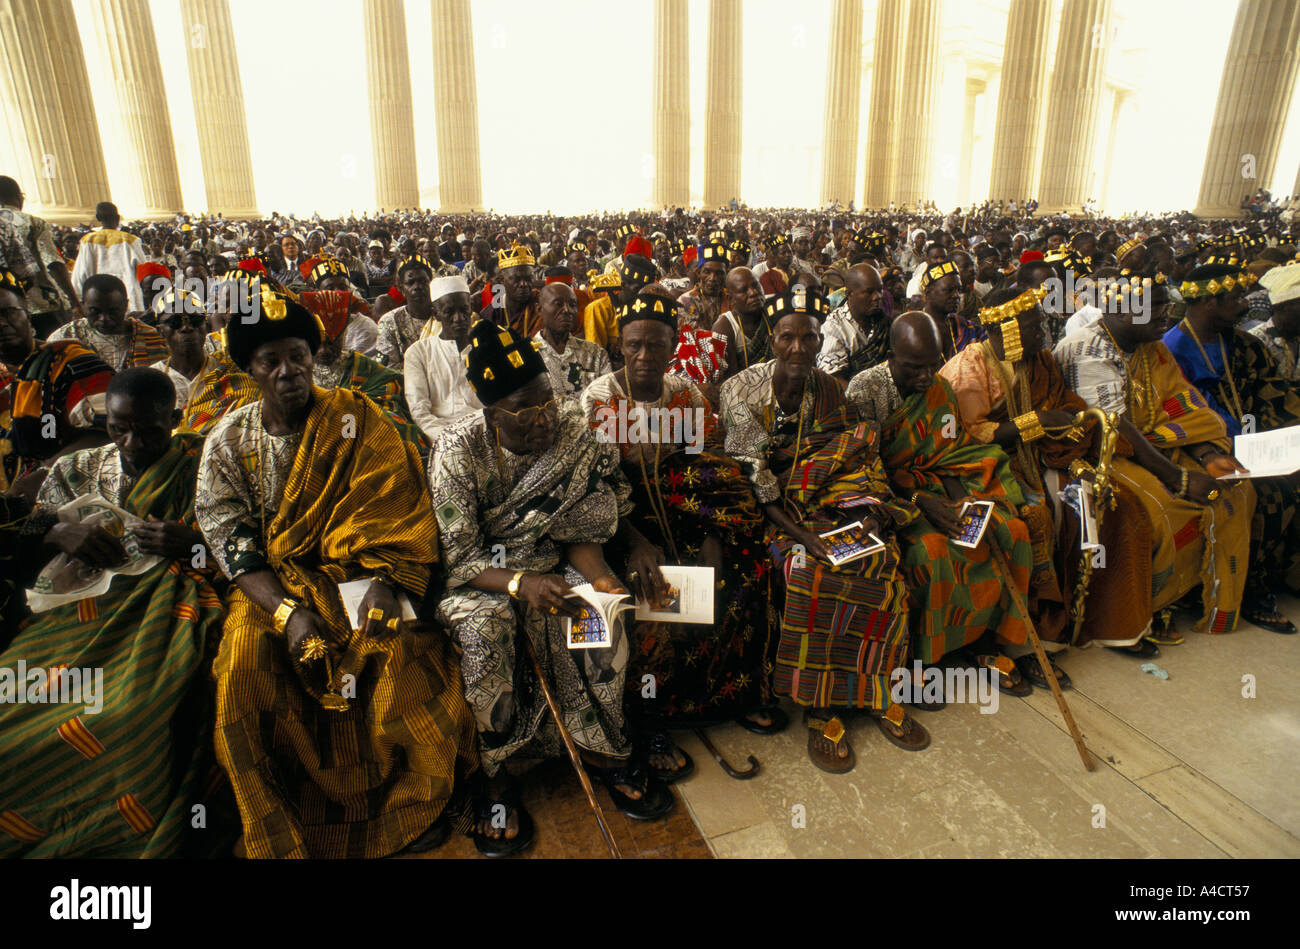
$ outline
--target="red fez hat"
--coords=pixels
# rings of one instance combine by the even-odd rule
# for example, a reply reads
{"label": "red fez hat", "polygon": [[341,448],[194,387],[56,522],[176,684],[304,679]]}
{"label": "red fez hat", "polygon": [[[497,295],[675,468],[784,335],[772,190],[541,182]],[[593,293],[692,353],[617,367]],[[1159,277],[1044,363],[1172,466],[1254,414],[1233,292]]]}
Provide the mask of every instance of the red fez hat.
{"label": "red fez hat", "polygon": [[267,275],[267,271],[264,263],[259,258],[251,257],[239,261],[237,265],[237,269],[250,272],[259,273],[263,275]]}
{"label": "red fez hat", "polygon": [[572,285],[574,281],[572,273],[564,273],[562,274],[550,275],[545,277],[545,283],[548,285],[552,283],[563,283],[567,285]]}
{"label": "red fez hat", "polygon": [[136,270],[137,283],[143,283],[149,276],[160,276],[170,279],[171,275],[171,270],[161,263],[153,262],[145,262],[137,265]]}
{"label": "red fez hat", "polygon": [[683,264],[688,267],[695,261],[698,256],[698,250],[696,246],[690,246],[683,252],[682,256]]}
{"label": "red fez hat", "polygon": [[636,254],[649,258],[653,257],[653,247],[647,239],[639,235],[634,235],[626,244],[624,250],[624,256]]}
{"label": "red fez hat", "polygon": [[1029,262],[1043,260],[1045,255],[1040,251],[1034,250],[1026,250],[1020,255],[1019,263],[1024,264]]}
{"label": "red fez hat", "polygon": [[387,295],[400,304],[405,304],[405,297],[395,284],[387,291]]}

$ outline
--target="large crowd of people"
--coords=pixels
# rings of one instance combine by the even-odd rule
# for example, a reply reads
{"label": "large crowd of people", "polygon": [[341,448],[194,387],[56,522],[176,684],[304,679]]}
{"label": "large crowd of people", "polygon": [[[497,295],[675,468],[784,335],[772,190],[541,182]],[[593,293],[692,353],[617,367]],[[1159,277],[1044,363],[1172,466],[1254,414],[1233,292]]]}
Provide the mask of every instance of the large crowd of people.
{"label": "large crowd of people", "polygon": [[[672,730],[732,721],[761,736],[779,733],[798,709],[811,763],[834,774],[857,766],[844,722],[869,715],[886,741],[911,752],[942,739],[945,694],[919,687],[935,665],[972,667],[1014,697],[1069,682],[1069,650],[1095,645],[1149,660],[1194,632],[1231,633],[1242,625],[1295,634],[1275,595],[1300,592],[1299,477],[1245,478],[1232,439],[1300,422],[1300,264],[1294,230],[1273,211],[1230,222],[1176,214],[1123,219],[1033,216],[1034,202],[955,211],[746,209],[571,215],[438,214],[416,209],[364,218],[127,222],[105,201],[93,230],[53,226],[25,211],[20,184],[0,176],[0,742],[0,856],[378,857],[427,850],[459,831],[489,857],[519,853],[540,833],[519,794],[533,761],[565,754],[566,738],[618,810],[644,821],[664,818],[693,763]],[[667,579],[675,565],[712,568],[712,622],[667,622],[683,593]],[[575,620],[595,613],[573,590],[636,600],[596,648],[574,648]],[[101,672],[100,708],[68,703],[70,680],[86,687]],[[85,596],[48,599],[71,574],[86,581]]]}

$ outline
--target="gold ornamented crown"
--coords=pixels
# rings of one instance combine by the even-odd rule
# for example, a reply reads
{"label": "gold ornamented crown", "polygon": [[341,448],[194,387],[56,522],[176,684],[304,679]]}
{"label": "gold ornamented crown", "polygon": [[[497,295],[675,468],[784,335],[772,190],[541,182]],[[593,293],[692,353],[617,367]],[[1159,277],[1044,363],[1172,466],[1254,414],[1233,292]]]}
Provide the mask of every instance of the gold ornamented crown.
{"label": "gold ornamented crown", "polygon": [[528,247],[516,242],[509,248],[498,251],[498,268],[503,269],[520,266],[534,266],[536,261]]}
{"label": "gold ornamented crown", "polygon": [[1037,306],[1049,295],[1049,290],[1042,288],[1029,290],[1009,301],[997,306],[980,309],[978,316],[982,325],[988,326],[1016,319],[1020,314]]}

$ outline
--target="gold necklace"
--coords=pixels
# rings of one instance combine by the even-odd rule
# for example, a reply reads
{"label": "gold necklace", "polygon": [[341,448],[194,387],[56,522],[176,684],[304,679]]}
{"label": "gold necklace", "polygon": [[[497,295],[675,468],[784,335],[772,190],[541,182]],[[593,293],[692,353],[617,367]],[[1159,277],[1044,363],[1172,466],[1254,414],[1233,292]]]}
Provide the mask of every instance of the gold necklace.
{"label": "gold necklace", "polygon": [[[798,470],[799,455],[802,441],[802,429],[805,415],[804,407],[807,391],[808,380],[806,380],[801,390],[798,411],[799,412],[796,436],[794,447],[794,455],[792,467],[782,499],[784,503],[789,492],[795,476]],[[773,398],[777,411],[781,411],[779,400],[777,399],[774,386],[773,387]]]}
{"label": "gold necklace", "polygon": [[[1239,421],[1244,417],[1241,402],[1221,335],[1218,340],[1221,355],[1223,359],[1225,373],[1227,377],[1233,399],[1233,407],[1236,412],[1236,416]],[[1189,321],[1184,317],[1181,325],[1185,326],[1188,335],[1192,338],[1208,368],[1213,373],[1215,368],[1210,361],[1206,352]]]}
{"label": "gold necklace", "polygon": [[[651,478],[645,464],[645,452],[637,451],[637,458],[647,495],[650,501],[652,514],[660,528],[662,536],[670,547],[674,559],[680,561],[673,534],[669,527],[666,507],[659,484],[659,469],[662,452],[662,439],[657,437],[653,466],[654,478]],[[635,404],[627,366],[623,368],[626,399]],[[666,381],[661,380],[661,392],[656,400],[654,408],[659,410],[666,396]]]}
{"label": "gold necklace", "polygon": [[1136,427],[1145,435],[1155,422],[1154,394],[1149,362],[1145,354],[1140,347],[1135,349],[1132,359],[1126,356],[1104,321],[1098,321],[1112,344],[1120,355],[1132,386],[1137,391],[1129,393],[1128,403],[1133,415],[1137,416],[1137,408],[1133,404],[1135,397],[1143,411],[1142,424]]}

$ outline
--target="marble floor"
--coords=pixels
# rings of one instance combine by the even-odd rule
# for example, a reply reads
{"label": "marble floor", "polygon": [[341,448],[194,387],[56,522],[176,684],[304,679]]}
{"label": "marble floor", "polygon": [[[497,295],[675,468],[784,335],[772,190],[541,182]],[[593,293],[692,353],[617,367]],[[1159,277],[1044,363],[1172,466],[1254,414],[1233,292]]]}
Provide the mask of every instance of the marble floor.
{"label": "marble floor", "polygon": [[[1300,638],[1264,631],[1244,623],[1231,635],[1211,636],[1187,632],[1185,644],[1164,648],[1156,663],[1170,674],[1163,680],[1140,670],[1143,661],[1100,648],[1073,652],[1061,662],[1075,684],[1065,696],[1097,765],[1086,772],[1050,692],[1037,690],[1027,700],[1002,695],[995,713],[983,715],[976,704],[953,704],[938,712],[915,714],[934,737],[930,749],[913,753],[896,748],[864,717],[846,723],[858,760],[854,772],[836,776],[819,771],[806,756],[806,733],[793,706],[786,706],[795,724],[777,737],[754,736],[734,725],[713,728],[709,737],[735,766],[752,753],[762,762],[759,775],[744,782],[727,777],[692,732],[675,733],[679,742],[697,761],[696,773],[676,786],[700,832],[716,857],[1300,857],[1300,689]],[[1287,598],[1281,608],[1300,626],[1300,602]]]}

